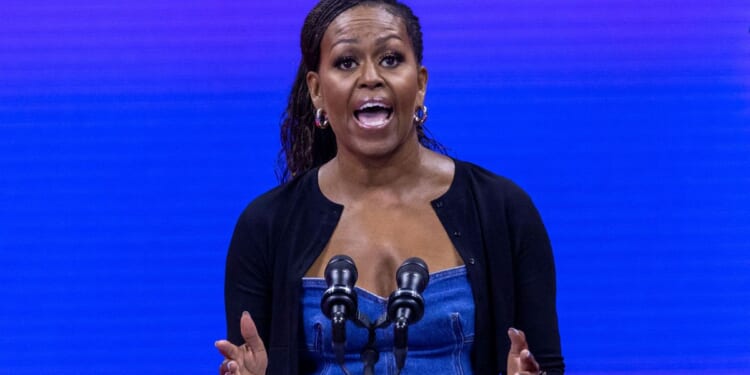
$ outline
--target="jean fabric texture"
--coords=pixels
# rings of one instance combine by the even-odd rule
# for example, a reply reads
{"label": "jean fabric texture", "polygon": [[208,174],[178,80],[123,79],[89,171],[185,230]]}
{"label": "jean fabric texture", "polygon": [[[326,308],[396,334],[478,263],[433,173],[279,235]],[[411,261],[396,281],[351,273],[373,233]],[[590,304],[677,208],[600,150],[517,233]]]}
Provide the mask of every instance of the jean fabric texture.
{"label": "jean fabric texture", "polygon": [[[409,327],[408,336],[408,351],[401,375],[418,374],[472,374],[470,355],[474,340],[474,301],[464,265],[432,273],[429,282],[422,295],[425,301],[425,312],[423,318]],[[332,349],[331,322],[320,310],[321,297],[327,288],[325,280],[318,278],[303,278],[303,313],[304,336],[307,352],[302,355],[317,364],[317,369],[311,374],[343,374]],[[368,340],[368,330],[347,321],[345,365],[351,374],[363,374],[363,366],[360,355]],[[376,331],[375,345],[380,354],[379,360],[375,365],[375,374],[397,374],[393,346],[393,324]],[[358,297],[359,310],[373,322],[386,313],[388,299],[355,286]]]}

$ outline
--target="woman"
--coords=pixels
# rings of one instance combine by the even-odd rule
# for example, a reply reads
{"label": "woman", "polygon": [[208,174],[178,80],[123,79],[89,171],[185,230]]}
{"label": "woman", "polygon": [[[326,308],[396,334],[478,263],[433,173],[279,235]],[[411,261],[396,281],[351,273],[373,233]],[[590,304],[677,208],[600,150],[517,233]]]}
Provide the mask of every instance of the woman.
{"label": "woman", "polygon": [[[288,181],[253,201],[242,214],[236,226],[227,259],[225,294],[229,341],[219,340],[215,345],[226,358],[220,367],[220,374],[280,374],[319,373],[332,366],[329,326],[311,300],[321,301],[320,279],[329,260],[338,253],[350,256],[359,267],[358,294],[374,308],[396,288],[395,271],[404,259],[418,255],[435,272],[425,293],[425,318],[411,327],[405,373],[426,373],[433,364],[451,364],[457,373],[491,374],[504,373],[563,373],[556,313],[554,264],[547,234],[538,214],[527,195],[513,183],[476,166],[432,151],[441,147],[425,135],[427,71],[422,64],[422,40],[419,22],[408,7],[396,1],[323,0],[308,14],[301,35],[302,60],[282,125],[282,151],[286,164],[282,179]],[[348,368],[357,371],[358,330],[347,330]],[[392,354],[382,352],[376,371],[392,366]],[[379,336],[380,344],[385,345],[389,338]],[[441,366],[439,373],[452,373]]]}

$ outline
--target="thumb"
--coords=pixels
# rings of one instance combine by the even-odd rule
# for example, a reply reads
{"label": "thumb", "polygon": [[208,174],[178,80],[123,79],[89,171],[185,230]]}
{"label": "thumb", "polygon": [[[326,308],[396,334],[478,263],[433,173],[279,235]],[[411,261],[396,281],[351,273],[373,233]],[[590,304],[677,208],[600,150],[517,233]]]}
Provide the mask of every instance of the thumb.
{"label": "thumb", "polygon": [[259,335],[255,324],[250,315],[247,311],[244,311],[241,318],[240,324],[241,334],[250,350],[255,353],[265,351],[264,345]]}

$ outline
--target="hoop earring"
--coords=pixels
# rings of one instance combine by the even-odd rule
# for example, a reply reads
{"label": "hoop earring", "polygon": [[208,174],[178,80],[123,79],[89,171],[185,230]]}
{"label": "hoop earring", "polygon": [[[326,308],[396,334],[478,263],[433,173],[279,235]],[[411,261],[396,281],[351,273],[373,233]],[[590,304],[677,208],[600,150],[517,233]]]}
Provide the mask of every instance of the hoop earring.
{"label": "hoop earring", "polygon": [[318,108],[315,113],[314,118],[315,122],[315,126],[320,129],[327,129],[330,124],[330,123],[323,109],[322,108]]}
{"label": "hoop earring", "polygon": [[413,118],[414,121],[417,126],[422,126],[426,121],[428,117],[428,111],[427,106],[423,105],[421,105],[415,110]]}

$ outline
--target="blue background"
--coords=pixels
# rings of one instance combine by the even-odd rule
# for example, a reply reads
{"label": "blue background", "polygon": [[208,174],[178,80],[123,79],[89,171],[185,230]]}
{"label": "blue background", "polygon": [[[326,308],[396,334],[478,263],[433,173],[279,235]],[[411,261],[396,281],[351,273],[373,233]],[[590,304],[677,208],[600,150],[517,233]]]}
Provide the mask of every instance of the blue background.
{"label": "blue background", "polygon": [[[131,2],[9,0],[0,8],[0,227],[0,374],[103,374],[214,373],[220,360],[212,342],[224,336],[223,293],[224,257],[235,220],[248,201],[276,184],[274,169],[278,146],[278,123],[299,60],[298,33],[312,1],[240,2],[203,0]],[[408,1],[423,21],[426,65],[430,72],[427,102],[432,132],[457,158],[472,161],[515,180],[535,198],[552,238],[558,269],[558,300],[564,354],[571,374],[622,373],[750,373],[750,1],[593,0],[467,1]]]}

